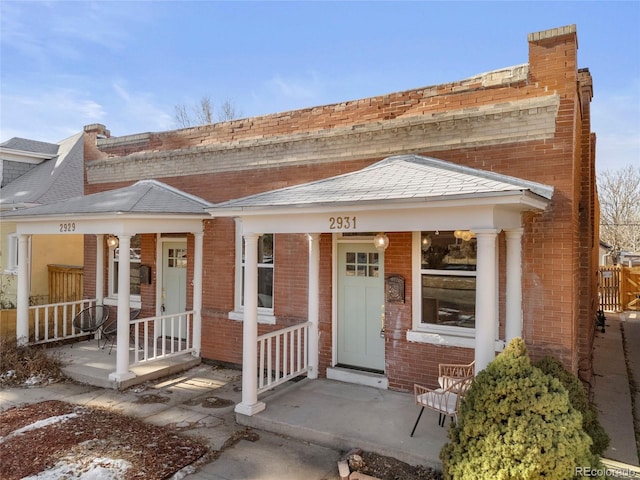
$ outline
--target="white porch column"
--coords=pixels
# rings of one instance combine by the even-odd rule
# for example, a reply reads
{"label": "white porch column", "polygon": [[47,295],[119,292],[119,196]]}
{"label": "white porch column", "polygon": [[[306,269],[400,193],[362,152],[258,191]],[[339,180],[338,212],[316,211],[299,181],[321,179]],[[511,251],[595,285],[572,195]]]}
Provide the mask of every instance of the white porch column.
{"label": "white porch column", "polygon": [[104,234],[96,234],[96,262],[95,269],[96,267],[95,288],[95,296],[97,304],[103,304],[104,288]]}
{"label": "white porch column", "polygon": [[505,230],[506,238],[506,313],[505,336],[507,344],[514,338],[522,336],[523,323],[522,316],[522,240],[523,228]]}
{"label": "white porch column", "polygon": [[116,371],[109,375],[109,379],[118,382],[136,377],[134,373],[129,371],[129,333],[130,311],[130,247],[131,235],[118,235],[119,249],[118,274],[117,326],[117,332]]}
{"label": "white porch column", "polygon": [[201,353],[202,319],[201,313],[202,307],[202,287],[203,265],[203,232],[197,232],[193,234],[194,236],[194,249],[193,284],[193,308],[194,312],[193,325],[193,346],[194,350],[193,355],[199,357]]}
{"label": "white porch column", "polygon": [[258,234],[244,234],[245,250],[244,302],[243,338],[242,398],[242,402],[235,406],[235,412],[246,415],[251,416],[263,410],[267,406],[262,402],[257,401],[257,382],[258,378],[257,363],[257,334],[258,304],[257,300],[258,294],[258,269],[257,265],[258,257]]}
{"label": "white porch column", "polygon": [[498,230],[488,229],[484,230],[475,230],[477,241],[477,267],[476,290],[476,314],[475,365],[476,373],[484,369],[495,358],[496,320],[498,316],[497,287],[498,272],[496,266],[496,239]]}
{"label": "white porch column", "polygon": [[30,271],[29,264],[29,235],[20,234],[18,237],[18,274],[16,316],[17,316],[16,335],[18,345],[24,345],[28,343],[29,335],[29,298],[30,288],[29,275]]}
{"label": "white porch column", "polygon": [[312,323],[309,328],[308,349],[308,367],[307,378],[314,379],[318,378],[319,352],[319,332],[318,328],[319,318],[319,285],[320,263],[320,253],[319,248],[320,234],[308,234],[309,253],[308,278],[308,321]]}

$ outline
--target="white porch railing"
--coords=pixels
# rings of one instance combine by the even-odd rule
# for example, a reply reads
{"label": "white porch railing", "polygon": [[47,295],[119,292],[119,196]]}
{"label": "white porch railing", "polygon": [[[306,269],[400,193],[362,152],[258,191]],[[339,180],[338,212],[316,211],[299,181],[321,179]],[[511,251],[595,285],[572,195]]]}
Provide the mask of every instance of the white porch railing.
{"label": "white porch railing", "polygon": [[257,340],[259,364],[258,377],[258,388],[257,393],[259,394],[278,385],[307,372],[308,368],[308,333],[311,322],[306,322],[259,336]]}
{"label": "white porch railing", "polygon": [[181,313],[157,316],[130,321],[131,336],[134,352],[134,359],[131,365],[139,364],[183,354],[193,352],[193,319],[194,311],[186,311]]}
{"label": "white porch railing", "polygon": [[29,307],[30,326],[29,331],[29,341],[33,344],[39,344],[58,341],[88,335],[74,328],[72,324],[73,319],[80,311],[94,305],[97,299],[84,299],[84,300],[32,306]]}

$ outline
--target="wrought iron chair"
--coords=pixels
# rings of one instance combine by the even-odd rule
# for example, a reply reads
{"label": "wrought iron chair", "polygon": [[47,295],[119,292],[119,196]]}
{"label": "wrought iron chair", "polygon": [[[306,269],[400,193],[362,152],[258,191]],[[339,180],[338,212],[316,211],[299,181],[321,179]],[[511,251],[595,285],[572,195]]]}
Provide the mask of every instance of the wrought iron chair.
{"label": "wrought iron chair", "polygon": [[74,318],[72,321],[72,325],[74,329],[78,330],[82,333],[94,334],[97,332],[102,332],[103,325],[109,320],[109,308],[103,305],[94,305],[80,311]]}
{"label": "wrought iron chair", "polygon": [[411,433],[412,438],[425,408],[429,408],[439,413],[439,426],[443,427],[447,416],[451,417],[453,421],[457,421],[457,415],[460,403],[473,381],[473,375],[468,377],[455,379],[446,379],[447,388],[430,389],[420,385],[414,384],[414,390],[415,402],[421,409],[415,424]]}
{"label": "wrought iron chair", "polygon": [[[114,318],[108,322],[103,326],[102,332],[105,337],[105,342],[102,348],[104,349],[109,341],[111,342],[110,348],[108,353],[110,355],[114,345],[117,338],[117,319]],[[141,309],[131,309],[130,314],[130,320],[135,320],[139,316]],[[130,340],[134,341],[133,340],[133,333],[130,327]]]}

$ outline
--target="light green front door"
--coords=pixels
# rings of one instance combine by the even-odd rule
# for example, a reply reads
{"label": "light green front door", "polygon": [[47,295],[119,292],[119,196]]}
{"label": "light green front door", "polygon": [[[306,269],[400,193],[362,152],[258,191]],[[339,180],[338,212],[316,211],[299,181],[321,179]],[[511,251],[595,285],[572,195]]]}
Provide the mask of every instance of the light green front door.
{"label": "light green front door", "polygon": [[340,365],[384,372],[384,340],[381,336],[384,292],[383,254],[378,252],[371,243],[354,244],[344,243],[338,245],[338,316],[337,320],[338,330],[338,364]]}
{"label": "light green front door", "polygon": [[[163,314],[174,314],[186,311],[186,294],[187,246],[186,242],[163,242],[162,301],[162,306]],[[172,324],[171,319],[165,319],[163,327],[163,336],[166,338],[171,337],[185,339],[187,335],[186,329],[187,325],[185,316],[179,320],[174,320]]]}

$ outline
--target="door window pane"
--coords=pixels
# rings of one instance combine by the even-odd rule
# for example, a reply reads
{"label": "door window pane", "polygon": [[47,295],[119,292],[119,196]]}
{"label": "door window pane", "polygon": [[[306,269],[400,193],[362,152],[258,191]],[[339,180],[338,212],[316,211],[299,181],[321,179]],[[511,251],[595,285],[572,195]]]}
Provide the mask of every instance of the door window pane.
{"label": "door window pane", "polygon": [[379,253],[355,252],[346,252],[345,261],[345,275],[348,276],[371,277],[379,277]]}

